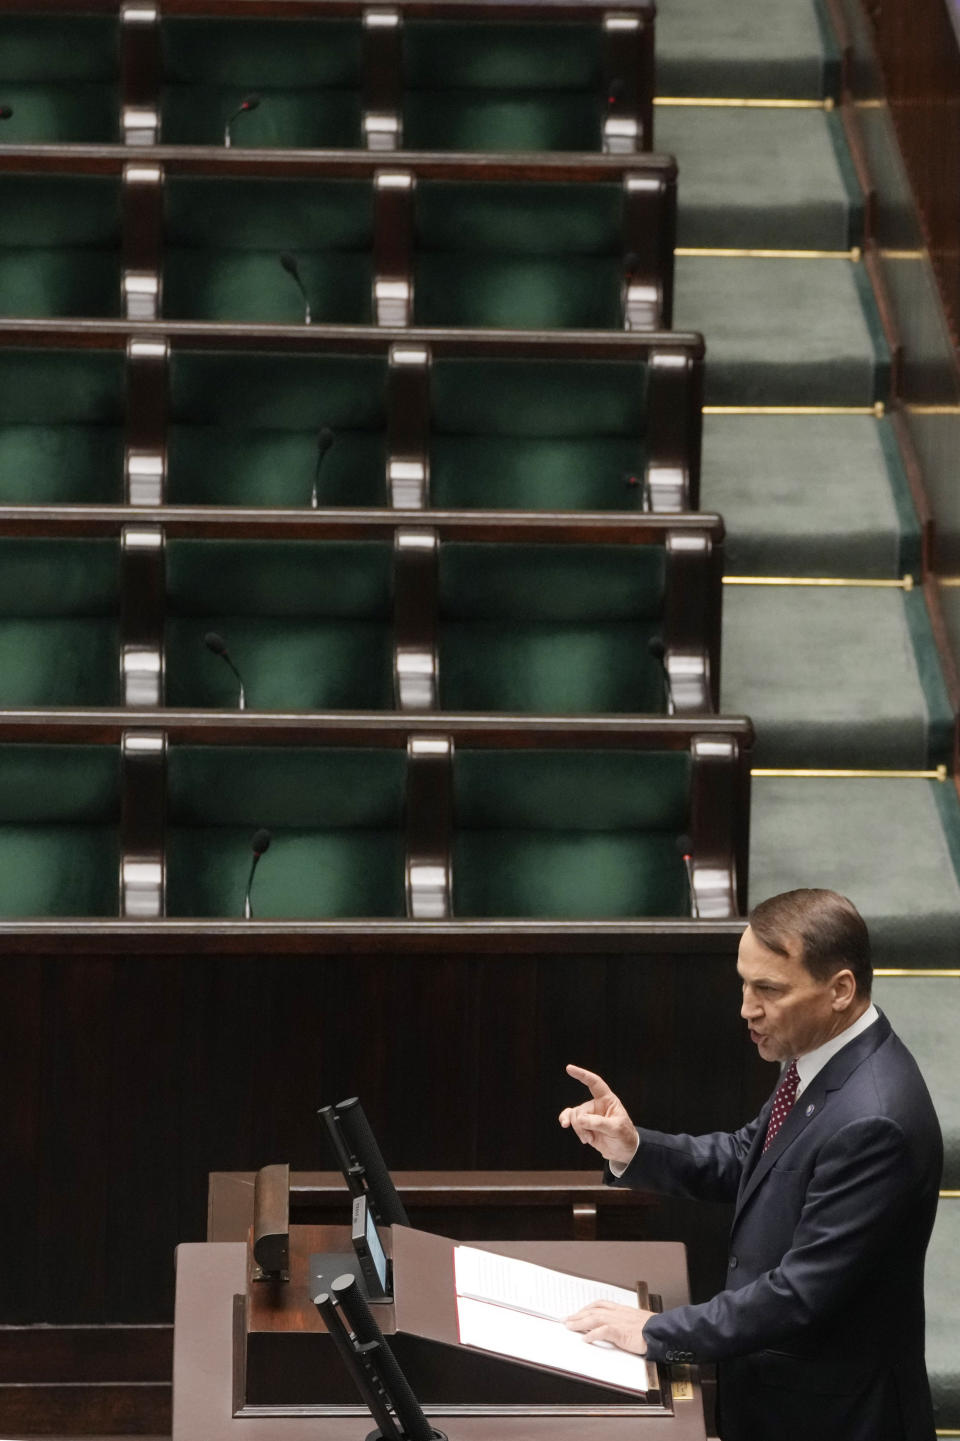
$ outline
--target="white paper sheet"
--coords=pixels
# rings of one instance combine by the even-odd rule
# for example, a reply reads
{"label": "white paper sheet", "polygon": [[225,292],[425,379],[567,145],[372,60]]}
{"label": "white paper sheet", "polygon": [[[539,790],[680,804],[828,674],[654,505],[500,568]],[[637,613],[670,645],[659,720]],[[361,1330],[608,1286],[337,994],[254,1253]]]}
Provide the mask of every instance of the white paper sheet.
{"label": "white paper sheet", "polygon": [[508,1357],[609,1384],[630,1392],[645,1394],[647,1387],[647,1367],[643,1358],[615,1348],[587,1343],[581,1334],[569,1330],[560,1322],[461,1296],[457,1302],[461,1343]]}
{"label": "white paper sheet", "polygon": [[636,1291],[608,1283],[580,1278],[528,1262],[465,1246],[455,1246],[454,1251],[455,1286],[458,1295],[543,1317],[560,1322],[592,1301],[603,1299],[634,1307],[638,1305]]}

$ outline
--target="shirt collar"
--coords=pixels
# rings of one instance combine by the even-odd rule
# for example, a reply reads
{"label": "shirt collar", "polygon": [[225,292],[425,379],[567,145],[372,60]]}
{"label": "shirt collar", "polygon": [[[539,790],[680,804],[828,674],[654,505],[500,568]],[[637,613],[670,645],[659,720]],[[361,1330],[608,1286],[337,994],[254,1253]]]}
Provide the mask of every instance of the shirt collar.
{"label": "shirt collar", "polygon": [[850,1026],[817,1048],[797,1058],[796,1062],[799,1079],[797,1096],[809,1085],[832,1057],[866,1030],[879,1019],[879,1013],[875,1005],[871,1003],[861,1017]]}

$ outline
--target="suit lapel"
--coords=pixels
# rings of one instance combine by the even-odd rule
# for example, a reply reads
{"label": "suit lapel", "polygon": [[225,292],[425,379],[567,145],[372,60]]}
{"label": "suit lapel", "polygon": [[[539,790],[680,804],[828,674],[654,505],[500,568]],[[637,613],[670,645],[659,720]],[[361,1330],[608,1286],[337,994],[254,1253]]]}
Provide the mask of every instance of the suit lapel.
{"label": "suit lapel", "polygon": [[[797,1100],[767,1151],[762,1151],[767,1125],[761,1128],[748,1157],[737,1203],[737,1215],[757,1189],[773,1165],[802,1134],[828,1103],[829,1093],[841,1088],[856,1069],[891,1034],[891,1027],[882,1012],[878,1021],[831,1058]],[[768,1119],[770,1106],[765,1109]]]}

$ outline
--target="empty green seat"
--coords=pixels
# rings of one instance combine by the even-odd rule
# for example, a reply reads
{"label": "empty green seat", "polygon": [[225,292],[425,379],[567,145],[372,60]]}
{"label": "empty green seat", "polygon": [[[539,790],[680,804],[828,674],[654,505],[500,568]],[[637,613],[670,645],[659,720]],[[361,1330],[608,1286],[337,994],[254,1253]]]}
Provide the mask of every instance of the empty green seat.
{"label": "empty green seat", "polygon": [[660,546],[490,545],[449,542],[439,548],[439,639],[441,708],[455,710],[561,713],[594,712],[656,712],[665,709],[662,665],[649,653],[649,641],[662,633],[666,553]]}
{"label": "empty green seat", "polygon": [[204,645],[204,636],[212,631],[223,636],[245,684],[247,705],[254,709],[385,709],[393,706],[392,657],[392,547],[380,542],[291,542],[174,540],[167,545],[166,699],[172,706],[237,706],[238,684],[228,666]]}
{"label": "empty green seat", "polygon": [[223,144],[225,122],[247,97],[256,93],[261,104],[237,120],[232,143],[245,147],[347,148],[361,145],[361,58],[362,32],[360,19],[298,21],[287,18],[254,19],[166,16],[160,25],[163,82],[161,88],[161,135],[166,144]]}
{"label": "empty green seat", "polygon": [[0,350],[0,502],[15,504],[119,502],[122,498],[125,409],[125,363],[121,352],[34,350]]}
{"label": "empty green seat", "polygon": [[643,488],[628,481],[643,474],[646,457],[645,440],[647,366],[636,362],[444,358],[435,356],[431,368],[430,502],[438,508],[638,510]]}
{"label": "empty green seat", "polygon": [[116,917],[119,904],[119,871],[120,769],[119,752],[113,747],[58,745],[4,744],[0,746],[0,916],[11,918],[66,916]]}
{"label": "empty green seat", "polygon": [[5,216],[0,241],[0,316],[46,318],[79,316],[116,317],[120,309],[120,182],[113,177],[7,173],[0,176],[0,208]]}
{"label": "empty green seat", "polygon": [[60,540],[0,539],[0,708],[92,705],[109,706],[120,702],[119,639],[119,543],[108,539]]}
{"label": "empty green seat", "polygon": [[306,180],[172,176],[165,185],[165,233],[163,275],[163,312],[166,318],[242,322],[297,323],[304,320],[304,304],[293,278],[283,269],[279,258],[286,253],[295,257],[310,301],[313,322],[367,324],[371,322],[373,194],[368,181],[345,179]]}
{"label": "empty green seat", "polygon": [[53,14],[7,14],[0,16],[0,103],[11,107],[13,114],[0,125],[0,142],[12,144],[62,143],[67,142],[112,143],[118,140],[120,106],[119,89],[119,52],[116,16]]}
{"label": "empty green seat", "polygon": [[[281,354],[191,353],[175,351],[170,360],[167,497],[174,504],[308,506],[315,477],[319,504],[327,506],[373,506],[386,504],[386,358],[341,354],[299,355]],[[317,476],[320,430],[329,429],[334,437]]]}
{"label": "empty green seat", "polygon": [[624,187],[618,183],[516,183],[421,180],[415,194],[414,314],[416,323],[431,326],[465,326],[546,329],[622,329],[623,320],[624,242]]}
{"label": "empty green seat", "polygon": [[457,917],[618,918],[690,914],[686,877],[676,838],[688,827],[690,760],[686,753],[603,751],[485,751],[457,747],[453,764],[453,909]]}
{"label": "empty green seat", "polygon": [[599,151],[607,102],[601,64],[601,26],[555,20],[550,24],[408,19],[403,28],[403,142],[410,149],[476,151],[552,150]]}
{"label": "empty green seat", "polygon": [[405,838],[403,821],[406,761],[404,750],[262,747],[172,747],[168,760],[167,833],[167,915],[241,917],[246,883],[252,858],[251,839],[257,828],[268,827],[273,842],[258,866],[251,907],[256,918],[307,919],[404,916],[405,910]]}

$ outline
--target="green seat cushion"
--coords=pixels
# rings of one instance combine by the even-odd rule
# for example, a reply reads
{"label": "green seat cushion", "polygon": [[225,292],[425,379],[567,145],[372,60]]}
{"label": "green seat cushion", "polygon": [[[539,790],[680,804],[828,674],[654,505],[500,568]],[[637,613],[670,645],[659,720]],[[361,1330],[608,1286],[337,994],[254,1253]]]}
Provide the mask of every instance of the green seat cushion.
{"label": "green seat cushion", "polygon": [[115,18],[107,15],[70,15],[61,13],[45,15],[11,14],[0,16],[0,102],[13,108],[13,116],[0,123],[0,140],[5,144],[31,144],[61,142],[113,143],[118,139],[119,111],[119,51]]}
{"label": "green seat cushion", "polygon": [[251,839],[255,830],[266,825],[273,834],[271,847],[258,866],[252,907],[257,917],[309,919],[360,916],[403,916],[405,908],[405,843],[403,817],[406,759],[403,751],[325,749],[174,747],[168,761],[167,913],[184,916],[240,916],[251,859]]}
{"label": "green seat cushion", "polygon": [[169,543],[167,564],[166,693],[170,705],[236,706],[238,691],[236,679],[222,659],[209,652],[202,640],[209,630],[222,634],[245,683],[247,704],[252,708],[311,709],[391,708],[393,703],[393,659],[391,609],[392,550],[386,543],[234,542],[177,541]]}
{"label": "green seat cushion", "polygon": [[441,545],[439,563],[440,617],[451,620],[585,621],[590,622],[654,620],[662,616],[666,562],[661,545],[564,545],[482,544],[450,542]]}
{"label": "green seat cushion", "polygon": [[439,508],[634,509],[640,506],[641,486],[627,484],[628,477],[643,474],[647,368],[643,363],[435,359],[431,371],[431,499]]}
{"label": "green seat cushion", "polygon": [[454,911],[458,916],[589,917],[684,914],[687,909],[685,872],[675,839],[687,824],[690,765],[687,753],[526,751],[492,752],[459,749],[454,758],[454,825],[453,848]]}
{"label": "green seat cushion", "polygon": [[414,306],[417,323],[429,325],[467,325],[525,328],[621,328],[623,323],[623,188],[613,184],[586,185],[493,183],[477,185],[455,182],[422,181],[414,197],[416,242]]}
{"label": "green seat cushion", "polygon": [[125,362],[122,353],[85,351],[6,350],[0,352],[0,498],[4,503],[115,502],[122,497],[125,399]]}
{"label": "green seat cushion", "polygon": [[111,747],[9,744],[0,746],[0,915],[9,918],[64,916],[109,916],[118,914],[119,872],[120,765],[118,752]]}
{"label": "green seat cushion", "polygon": [[170,369],[171,423],[168,434],[168,497],[172,503],[308,506],[318,458],[318,438],[321,428],[331,429],[334,439],[320,470],[318,495],[321,506],[383,505],[386,501],[386,363],[382,359],[344,355],[216,354],[173,354]]}
{"label": "green seat cushion", "polygon": [[305,307],[295,282],[280,264],[281,253],[295,254],[315,322],[366,324],[371,320],[372,254],[372,191],[363,181],[215,180],[196,177],[175,177],[165,188],[164,314],[170,318],[295,323],[302,321]]}

